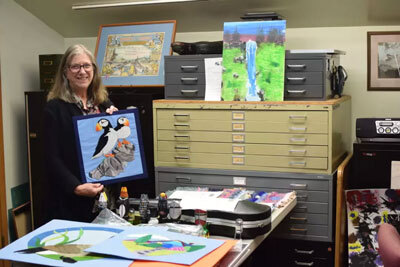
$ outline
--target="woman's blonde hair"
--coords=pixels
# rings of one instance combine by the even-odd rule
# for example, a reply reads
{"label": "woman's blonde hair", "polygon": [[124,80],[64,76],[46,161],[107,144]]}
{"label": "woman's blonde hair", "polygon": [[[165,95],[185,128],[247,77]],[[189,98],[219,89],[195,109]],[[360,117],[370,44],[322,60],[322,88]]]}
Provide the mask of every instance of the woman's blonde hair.
{"label": "woman's blonde hair", "polygon": [[73,57],[77,55],[86,54],[90,59],[93,65],[93,79],[87,91],[88,95],[88,99],[92,98],[95,105],[97,105],[107,100],[108,98],[108,93],[106,89],[102,84],[101,78],[98,72],[98,68],[97,64],[93,55],[84,45],[80,44],[76,44],[69,47],[64,54],[62,58],[56,75],[55,82],[47,97],[47,101],[54,99],[60,99],[70,103],[74,103],[75,102],[71,88],[69,86],[65,73]]}

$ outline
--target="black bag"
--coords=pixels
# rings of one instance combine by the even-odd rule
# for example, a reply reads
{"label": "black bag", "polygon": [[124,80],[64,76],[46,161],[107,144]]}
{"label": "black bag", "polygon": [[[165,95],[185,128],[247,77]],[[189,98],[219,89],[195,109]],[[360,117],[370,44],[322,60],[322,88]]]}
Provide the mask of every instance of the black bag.
{"label": "black bag", "polygon": [[[248,201],[249,200],[240,200],[238,203],[233,212],[229,212],[217,210],[211,210],[207,211],[207,218],[208,228],[211,235],[223,236],[235,238],[250,239],[254,238],[259,235],[265,234],[271,230],[271,208],[267,205],[260,204]],[[181,220],[192,223],[195,223],[195,211],[191,209],[192,210],[182,210]]]}

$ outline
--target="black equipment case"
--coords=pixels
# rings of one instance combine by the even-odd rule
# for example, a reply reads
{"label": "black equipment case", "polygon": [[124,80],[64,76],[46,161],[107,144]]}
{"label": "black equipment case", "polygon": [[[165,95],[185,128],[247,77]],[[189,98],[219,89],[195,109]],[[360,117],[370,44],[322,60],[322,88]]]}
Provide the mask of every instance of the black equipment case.
{"label": "black equipment case", "polygon": [[[238,203],[233,212],[229,212],[217,210],[207,210],[207,218],[208,228],[210,235],[225,236],[234,238],[251,239],[256,237],[256,236],[265,234],[271,230],[271,208],[267,205],[260,204],[248,201],[249,200],[240,200]],[[182,210],[181,220],[192,223],[195,223],[195,211],[192,209],[188,210]]]}

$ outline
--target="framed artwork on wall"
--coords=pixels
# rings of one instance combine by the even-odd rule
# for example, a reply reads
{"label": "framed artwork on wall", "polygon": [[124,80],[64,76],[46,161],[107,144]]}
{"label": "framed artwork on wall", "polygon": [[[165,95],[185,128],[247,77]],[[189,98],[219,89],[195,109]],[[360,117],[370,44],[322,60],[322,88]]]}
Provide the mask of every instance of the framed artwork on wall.
{"label": "framed artwork on wall", "polygon": [[138,179],[147,178],[147,172],[141,131],[138,110],[135,108],[114,112],[112,115],[104,113],[82,116],[75,116],[73,119],[81,177],[83,183],[92,182],[106,184]]}
{"label": "framed artwork on wall", "polygon": [[176,24],[176,20],[170,20],[166,21],[155,21],[131,23],[102,25],[100,26],[97,39],[95,55],[99,70],[103,83],[107,87],[121,87],[150,86],[155,87],[164,85],[164,55],[172,55],[171,44],[175,40]]}
{"label": "framed artwork on wall", "polygon": [[383,32],[367,32],[367,57],[368,61],[367,82],[367,90],[372,91],[395,91],[400,90],[400,31],[387,31]]}

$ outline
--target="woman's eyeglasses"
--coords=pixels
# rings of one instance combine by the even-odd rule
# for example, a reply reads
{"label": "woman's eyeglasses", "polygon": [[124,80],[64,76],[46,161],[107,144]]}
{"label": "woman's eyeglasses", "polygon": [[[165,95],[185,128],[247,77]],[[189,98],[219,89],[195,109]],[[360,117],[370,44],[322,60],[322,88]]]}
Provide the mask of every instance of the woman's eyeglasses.
{"label": "woman's eyeglasses", "polygon": [[73,64],[75,65],[70,65],[69,68],[72,73],[76,73],[80,71],[81,67],[82,68],[86,71],[91,71],[93,68],[93,64]]}

